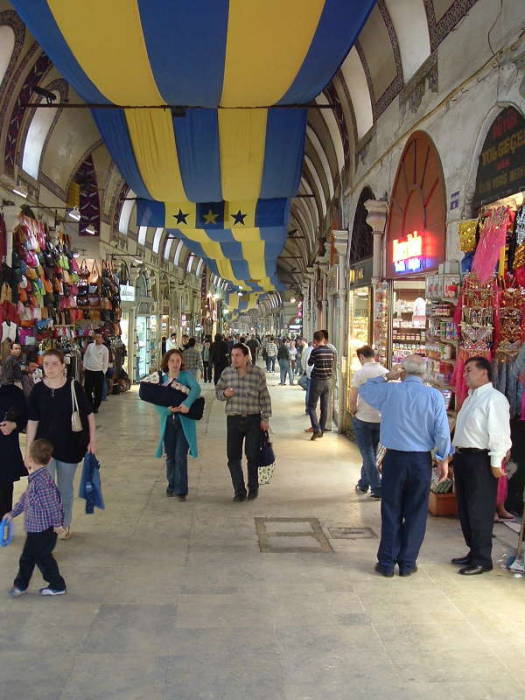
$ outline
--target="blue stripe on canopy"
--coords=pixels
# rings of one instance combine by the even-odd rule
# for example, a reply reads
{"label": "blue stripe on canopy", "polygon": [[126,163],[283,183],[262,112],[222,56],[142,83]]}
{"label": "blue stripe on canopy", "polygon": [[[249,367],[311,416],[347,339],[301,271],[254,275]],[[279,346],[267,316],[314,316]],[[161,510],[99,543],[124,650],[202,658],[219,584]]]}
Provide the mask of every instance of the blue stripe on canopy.
{"label": "blue stripe on canopy", "polygon": [[[124,111],[120,109],[93,109],[92,112],[96,123],[103,139],[113,159],[127,183],[137,196],[147,199],[151,199],[151,195],[145,186],[136,161],[130,138]],[[164,226],[164,218],[161,223],[156,226]]]}
{"label": "blue stripe on canopy", "polygon": [[255,219],[255,226],[259,228],[270,227],[280,227],[277,225],[287,224],[289,213],[289,200],[285,199],[260,199],[257,204]]}
{"label": "blue stripe on canopy", "polygon": [[165,207],[164,203],[154,200],[149,199],[137,198],[136,204],[137,208],[137,226],[144,226],[157,228],[165,226]]}
{"label": "blue stripe on canopy", "polygon": [[29,26],[32,34],[51,59],[68,82],[72,84],[81,97],[87,102],[109,104],[109,102],[88,77],[76,59],[66,42],[46,2],[31,0],[16,0],[16,10],[25,24]]}
{"label": "blue stripe on canopy", "polygon": [[222,201],[219,135],[217,110],[205,109],[187,110],[184,117],[174,117],[173,122],[180,168],[185,191],[190,201],[199,202],[217,202]]}
{"label": "blue stripe on canopy", "polygon": [[[219,104],[222,90],[226,45],[229,0],[170,0],[139,0],[140,15],[148,54],[158,88],[167,104],[214,107]],[[198,199],[213,199],[207,196]]]}
{"label": "blue stripe on canopy", "polygon": [[264,166],[260,194],[260,198],[265,199],[284,197],[293,197],[298,190],[303,159],[306,128],[307,109],[270,109],[268,112]]}
{"label": "blue stripe on canopy", "polygon": [[278,104],[304,104],[309,102],[319,94],[330,81],[352,47],[377,0],[326,0],[325,5],[316,32],[304,61],[293,83]]}

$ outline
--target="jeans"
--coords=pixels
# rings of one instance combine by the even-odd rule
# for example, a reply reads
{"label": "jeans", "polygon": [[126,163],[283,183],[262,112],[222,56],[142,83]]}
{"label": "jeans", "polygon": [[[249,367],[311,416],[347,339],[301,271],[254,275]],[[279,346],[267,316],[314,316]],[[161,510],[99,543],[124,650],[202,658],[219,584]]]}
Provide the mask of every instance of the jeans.
{"label": "jeans", "polygon": [[85,369],[85,378],[84,385],[85,391],[89,399],[92,403],[94,410],[98,411],[102,398],[103,386],[105,379],[104,373],[101,371],[93,371]]}
{"label": "jeans", "polygon": [[[310,418],[312,428],[314,432],[325,432],[328,410],[328,402],[331,383],[332,379],[322,379],[311,377],[308,393],[308,411]],[[318,421],[316,411],[317,403],[320,398],[320,421]]]}
{"label": "jeans", "polygon": [[248,490],[253,491],[258,489],[258,478],[257,455],[260,442],[261,432],[260,426],[261,418],[259,413],[246,416],[227,416],[227,451],[228,463],[235,495],[246,496],[246,488],[241,464],[243,440],[248,468]]}
{"label": "jeans", "polygon": [[174,414],[167,419],[164,437],[164,443],[166,454],[166,475],[168,483],[168,491],[181,496],[187,495],[188,489],[187,456],[189,448],[183,429],[180,417],[176,414]]}
{"label": "jeans", "polygon": [[267,356],[266,361],[266,368],[268,372],[274,372],[275,370],[275,366],[276,356]]}
{"label": "jeans", "polygon": [[27,590],[36,564],[39,568],[45,581],[48,583],[50,588],[63,591],[66,587],[65,581],[60,574],[57,563],[52,553],[56,543],[57,536],[52,527],[42,532],[34,533],[28,533],[19,563],[19,570],[14,582],[14,586],[20,590]]}
{"label": "jeans", "polygon": [[398,563],[401,571],[412,569],[415,565],[426,529],[432,466],[430,452],[407,452],[388,449],[383,462],[382,473],[382,492],[381,511],[382,521],[381,540],[377,556],[380,565],[390,571]]}
{"label": "jeans", "polygon": [[64,527],[69,527],[72,521],[73,495],[73,484],[75,474],[78,464],[74,463],[66,463],[52,458],[48,466],[48,469],[56,483],[58,489],[60,493],[64,511]]}
{"label": "jeans", "polygon": [[280,369],[280,383],[284,385],[286,382],[286,377],[288,376],[290,385],[293,384],[293,373],[290,364],[289,360],[283,359],[279,359],[278,361]]}
{"label": "jeans", "polygon": [[457,452],[454,458],[454,475],[459,517],[463,534],[469,550],[470,561],[474,565],[479,565],[492,568],[492,542],[493,520],[496,504],[497,480],[492,474],[490,466],[490,457],[487,451],[469,453]]}
{"label": "jeans", "polygon": [[308,409],[308,405],[310,392],[311,378],[307,376],[307,384],[305,394],[305,413],[309,413]]}
{"label": "jeans", "polygon": [[381,479],[376,466],[376,460],[377,448],[379,443],[380,423],[363,421],[354,416],[352,421],[357,443],[363,460],[361,472],[361,477],[358,483],[359,490],[366,492],[370,487],[372,494],[381,496]]}

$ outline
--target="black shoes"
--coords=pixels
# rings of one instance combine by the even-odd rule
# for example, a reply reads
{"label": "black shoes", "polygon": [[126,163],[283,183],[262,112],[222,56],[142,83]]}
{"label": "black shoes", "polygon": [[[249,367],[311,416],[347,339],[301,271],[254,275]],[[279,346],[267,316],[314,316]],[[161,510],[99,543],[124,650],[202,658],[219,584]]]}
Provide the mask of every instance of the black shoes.
{"label": "black shoes", "polygon": [[469,565],[459,569],[458,573],[466,576],[479,575],[491,571],[493,567],[484,566],[480,565],[473,564],[469,564]]}
{"label": "black shoes", "polygon": [[470,563],[470,555],[467,555],[463,557],[453,558],[451,561],[452,564],[456,566],[468,566]]}
{"label": "black shoes", "polygon": [[378,562],[375,566],[375,571],[385,577],[393,577],[394,575],[394,570],[392,569],[388,569],[384,567],[379,563]]}
{"label": "black shoes", "polygon": [[408,569],[404,569],[400,568],[399,571],[399,575],[402,577],[407,577],[417,572],[417,570],[418,570],[416,565],[412,566],[414,567]]}
{"label": "black shoes", "polygon": [[253,500],[257,498],[258,496],[258,489],[253,489],[249,491],[247,498],[249,500]]}
{"label": "black shoes", "polygon": [[179,501],[186,501],[186,495],[177,494],[177,497]]}
{"label": "black shoes", "polygon": [[166,490],[166,495],[171,498],[175,496],[174,491],[168,488]]}
{"label": "black shoes", "polygon": [[322,438],[323,436],[323,432],[321,431],[319,432],[314,432],[311,437],[310,440],[313,441],[319,438]]}
{"label": "black shoes", "polygon": [[246,501],[246,494],[237,494],[233,497],[233,501],[236,502],[243,502],[245,499]]}

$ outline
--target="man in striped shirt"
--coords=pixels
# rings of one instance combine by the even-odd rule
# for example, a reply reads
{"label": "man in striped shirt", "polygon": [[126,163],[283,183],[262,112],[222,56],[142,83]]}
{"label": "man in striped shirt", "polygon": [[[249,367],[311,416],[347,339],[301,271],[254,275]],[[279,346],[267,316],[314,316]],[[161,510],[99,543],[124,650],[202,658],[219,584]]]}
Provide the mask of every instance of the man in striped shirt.
{"label": "man in striped shirt", "polygon": [[[308,365],[313,367],[311,375],[308,403],[308,410],[311,422],[312,432],[311,440],[315,440],[323,436],[326,425],[328,410],[328,402],[335,361],[335,356],[333,350],[327,346],[327,341],[323,331],[315,331],[313,338],[313,349],[308,359]],[[318,421],[316,408],[318,400],[320,400],[320,421]]]}

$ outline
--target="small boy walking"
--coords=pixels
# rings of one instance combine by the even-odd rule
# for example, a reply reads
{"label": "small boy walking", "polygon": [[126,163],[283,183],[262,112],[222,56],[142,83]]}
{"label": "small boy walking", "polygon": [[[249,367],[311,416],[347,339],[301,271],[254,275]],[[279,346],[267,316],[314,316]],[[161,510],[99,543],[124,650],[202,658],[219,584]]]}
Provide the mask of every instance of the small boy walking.
{"label": "small boy walking", "polygon": [[29,473],[27,489],[13,509],[6,517],[11,519],[24,512],[27,537],[19,563],[19,571],[9,592],[12,597],[17,597],[26,593],[36,564],[49,585],[39,590],[40,594],[44,596],[62,595],[66,593],[65,581],[60,574],[57,563],[52,554],[57,538],[57,533],[61,534],[64,530],[63,525],[63,509],[59,492],[47,467],[52,457],[53,445],[45,439],[37,439],[31,444],[27,466]]}

